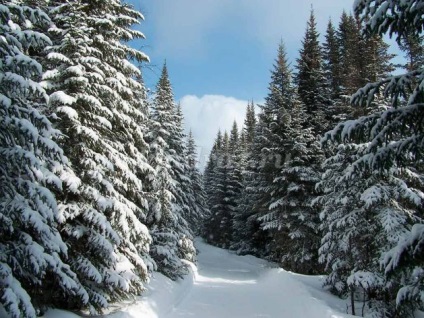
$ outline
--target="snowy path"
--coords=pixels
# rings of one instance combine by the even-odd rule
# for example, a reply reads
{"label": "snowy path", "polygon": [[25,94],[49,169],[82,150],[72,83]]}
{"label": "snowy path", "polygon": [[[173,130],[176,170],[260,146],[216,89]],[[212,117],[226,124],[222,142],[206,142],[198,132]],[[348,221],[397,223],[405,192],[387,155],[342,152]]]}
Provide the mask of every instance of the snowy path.
{"label": "snowy path", "polygon": [[[193,273],[182,280],[174,282],[158,273],[154,275],[146,293],[134,302],[118,305],[118,311],[101,317],[110,318],[249,318],[255,317],[284,318],[341,318],[354,317],[346,313],[346,301],[333,296],[321,288],[322,282],[320,277],[297,275],[278,268],[272,268],[269,262],[250,256],[238,256],[228,251],[210,246],[199,240],[195,243],[200,251],[197,268],[193,265]],[[51,310],[44,318],[79,318],[76,315],[58,310]]]}
{"label": "snowy path", "polygon": [[[319,279],[315,277],[307,277],[290,273],[280,269],[270,268],[268,262],[249,256],[239,256],[232,254],[227,251],[209,246],[201,242],[196,242],[200,251],[198,263],[198,270],[195,274],[192,287],[181,301],[165,316],[166,318],[189,317],[208,318],[229,317],[254,317],[323,318],[327,317],[336,318],[350,316],[334,310],[335,305],[333,297],[321,291]],[[325,301],[326,297],[333,301],[330,306]],[[344,311],[346,308],[338,308]]]}

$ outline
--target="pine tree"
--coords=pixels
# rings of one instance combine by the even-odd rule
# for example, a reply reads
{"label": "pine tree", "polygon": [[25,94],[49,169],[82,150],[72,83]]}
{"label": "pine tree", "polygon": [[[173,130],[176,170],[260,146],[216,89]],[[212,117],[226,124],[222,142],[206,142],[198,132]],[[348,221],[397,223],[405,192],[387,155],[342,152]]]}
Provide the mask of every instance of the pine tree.
{"label": "pine tree", "polygon": [[[146,160],[147,150],[143,135],[146,131],[147,109],[140,98],[145,88],[135,79],[141,73],[128,59],[142,62],[148,60],[145,54],[126,45],[129,40],[144,37],[142,33],[130,28],[142,18],[142,14],[117,0],[103,1],[87,1],[79,0],[70,2],[50,1],[50,14],[57,28],[50,28],[53,44],[47,52],[45,63],[46,71],[43,76],[45,86],[49,95],[49,111],[57,115],[56,126],[65,134],[60,142],[81,184],[78,190],[68,187],[57,197],[67,221],[61,232],[70,248],[69,255],[70,265],[90,295],[89,308],[92,313],[108,306],[109,301],[115,301],[139,294],[144,290],[143,283],[147,278],[148,252],[151,238],[143,221],[146,215],[147,202],[141,177],[153,173]],[[68,301],[62,306],[80,309],[83,304]],[[119,268],[122,263],[132,264],[127,274]]]}
{"label": "pine tree", "polygon": [[245,140],[247,145],[251,145],[253,143],[255,136],[256,121],[255,108],[253,101],[247,106],[246,112],[246,116],[244,122],[244,126],[243,131],[246,137]]}
{"label": "pine tree", "polygon": [[[191,240],[192,236],[187,220],[189,205],[184,186],[186,186],[188,180],[184,174],[188,171],[183,157],[185,150],[183,142],[182,115],[175,104],[171,85],[168,74],[167,68],[165,63],[156,90],[156,95],[153,102],[152,124],[150,136],[151,150],[149,157],[149,161],[156,172],[155,180],[151,186],[150,193],[151,198],[148,225],[153,239],[151,254],[157,265],[158,270],[172,279],[176,279],[186,273],[187,269],[181,258],[193,260],[195,253]],[[192,192],[188,189],[188,193]]]}
{"label": "pine tree", "polygon": [[341,76],[341,91],[347,103],[348,98],[358,89],[360,88],[363,81],[361,77],[362,71],[360,67],[361,59],[362,59],[361,54],[363,47],[362,39],[360,33],[357,22],[353,16],[343,12],[340,21],[337,32],[337,36],[340,53],[340,68],[342,73]]}
{"label": "pine tree", "polygon": [[424,37],[420,35],[408,35],[404,38],[402,38],[399,44],[399,48],[405,53],[405,57],[407,62],[403,67],[408,71],[412,71],[420,68],[424,66],[424,47],[423,40],[424,42]]}
{"label": "pine tree", "polygon": [[317,209],[312,204],[315,195],[315,184],[319,179],[318,165],[322,159],[322,152],[311,128],[303,128],[306,115],[305,111],[299,102],[294,102],[290,107],[290,118],[286,125],[283,146],[284,151],[289,154],[273,182],[274,191],[268,206],[270,211],[261,217],[264,228],[272,230],[273,236],[272,248],[275,255],[275,259],[279,260],[284,268],[298,272],[311,274],[321,272],[317,262],[319,239],[319,217]]}
{"label": "pine tree", "polygon": [[[362,293],[363,309],[369,315],[373,313],[381,316],[394,315],[396,311],[394,301],[394,287],[399,283],[394,280],[386,280],[384,273],[381,269],[380,262],[388,251],[397,243],[410,227],[413,220],[414,211],[420,206],[423,197],[421,191],[408,187],[413,179],[420,182],[416,173],[409,169],[392,169],[386,172],[372,171],[362,172],[353,170],[344,162],[354,162],[360,155],[366,145],[356,144],[339,145],[337,154],[327,160],[324,165],[325,172],[317,187],[323,190],[323,196],[318,199],[323,209],[321,214],[323,237],[320,252],[320,261],[324,263],[329,273],[325,283],[332,288],[333,292],[341,296],[350,296],[352,313],[355,314],[354,301],[357,293]],[[411,179],[407,184],[404,180],[407,175]]]}
{"label": "pine tree", "polygon": [[251,182],[251,172],[253,167],[248,167],[248,162],[252,156],[252,146],[255,138],[256,126],[256,119],[254,106],[253,102],[247,105],[243,129],[241,129],[239,152],[240,150],[240,155],[238,167],[241,172],[240,189],[240,193],[237,200],[237,206],[233,220],[233,235],[231,248],[241,254],[252,253],[252,246],[250,243],[252,239],[251,235],[255,230],[251,220],[248,219],[251,213],[251,207],[252,199],[250,191],[248,187]]}
{"label": "pine tree", "polygon": [[330,20],[328,24],[323,47],[323,69],[325,80],[324,91],[325,95],[325,99],[328,103],[328,107],[324,111],[326,121],[329,125],[323,130],[325,131],[332,128],[341,120],[345,119],[342,109],[341,90],[342,90],[341,81],[342,72],[340,60],[341,60],[339,43],[335,28]]}
{"label": "pine tree", "polygon": [[[353,103],[360,106],[369,106],[380,93],[391,102],[390,107],[380,112],[376,112],[358,119],[339,124],[332,132],[326,135],[325,140],[333,140],[348,143],[365,145],[353,160],[349,169],[350,173],[373,175],[376,171],[388,175],[398,167],[413,167],[420,164],[422,131],[420,121],[416,118],[421,118],[422,88],[422,71],[418,69],[408,73],[389,77],[367,85],[356,93],[352,98]],[[396,308],[389,308],[391,312],[387,310],[383,311],[384,316],[399,317],[404,317],[411,314],[417,306],[423,305],[417,293],[422,292],[423,281],[421,257],[415,254],[422,241],[421,224],[416,224],[408,231],[403,240],[395,240],[393,249],[381,257],[386,267],[385,272],[392,274],[384,278],[389,281],[391,288],[399,289],[397,297],[392,296],[388,299],[396,302]],[[407,36],[418,35],[422,30],[422,8],[416,6],[417,1],[404,2],[386,1],[377,1],[371,5],[371,1],[357,1],[355,5],[355,12],[360,15],[370,35],[381,35],[386,32],[397,34],[398,43]],[[388,203],[391,197],[395,198],[393,202],[399,201],[402,205],[398,205],[394,211],[409,201],[419,205],[422,197],[407,184],[403,175],[400,182],[402,190],[384,195],[381,207]],[[421,209],[412,208],[410,215],[415,218],[415,222],[422,223],[422,213]],[[402,99],[407,96],[407,85],[415,85],[413,92],[405,103]],[[413,172],[417,178],[422,178],[418,170]],[[415,251],[408,249],[412,246],[416,247]],[[405,260],[409,260],[409,264],[401,263]],[[387,215],[388,209],[383,209]],[[384,179],[378,182],[383,184]],[[398,198],[403,195],[407,197]]]}
{"label": "pine tree", "polygon": [[56,143],[61,134],[55,129],[43,112],[47,103],[47,94],[40,84],[42,72],[39,55],[51,42],[46,34],[51,22],[46,13],[39,8],[19,2],[10,1],[0,5],[0,31],[2,40],[0,44],[0,280],[0,305],[10,317],[23,317],[36,318],[44,305],[56,305],[58,300],[77,299],[82,303],[87,303],[88,296],[75,274],[66,263],[68,249],[57,229],[67,218],[58,207],[53,191],[60,191],[63,184],[57,174],[72,174],[62,150]]}
{"label": "pine tree", "polygon": [[246,159],[246,169],[244,173],[243,190],[241,197],[238,225],[245,221],[245,233],[244,238],[240,239],[239,253],[253,253],[259,256],[269,256],[271,252],[269,243],[271,238],[267,230],[261,227],[260,217],[268,213],[268,207],[276,188],[273,182],[278,173],[286,154],[282,145],[286,124],[289,117],[288,112],[293,102],[294,89],[283,43],[279,44],[276,62],[271,75],[271,81],[269,85],[269,93],[265,100],[265,105],[261,106],[261,110],[255,130],[254,139]]}
{"label": "pine tree", "polygon": [[[211,151],[209,155],[208,161],[203,175],[203,182],[206,195],[207,204],[209,208],[213,205],[214,192],[214,183],[215,185],[214,179],[215,175],[214,173],[215,169],[219,163],[218,155],[221,149],[222,145],[222,134],[220,130],[219,130],[213,146]],[[208,230],[204,229],[203,232]]]}
{"label": "pine tree", "polygon": [[190,209],[194,211],[193,215],[196,219],[191,222],[193,225],[193,233],[198,234],[200,230],[200,227],[203,221],[208,214],[208,211],[206,199],[206,195],[203,183],[202,176],[197,166],[198,162],[195,140],[191,130],[190,131],[187,140],[186,153],[186,157],[188,161],[188,176],[191,182],[192,188],[192,197]]}
{"label": "pine tree", "polygon": [[210,211],[210,215],[205,221],[203,235],[208,242],[214,245],[226,248],[230,246],[232,227],[232,216],[234,209],[234,203],[231,198],[232,194],[232,186],[230,182],[231,166],[230,145],[228,133],[226,131],[221,141],[221,134],[219,133],[215,143],[216,147],[214,150],[216,157],[212,175],[212,186],[209,190],[208,196],[209,194],[208,202]]}
{"label": "pine tree", "polygon": [[325,82],[321,48],[318,40],[319,34],[316,29],[316,24],[313,10],[312,9],[300,52],[300,56],[297,60],[297,68],[298,72],[296,76],[296,83],[299,97],[305,106],[306,108],[306,113],[308,117],[308,121],[312,126],[315,133],[319,134],[323,133],[325,129],[324,120],[324,112],[326,107],[325,92],[324,94]]}

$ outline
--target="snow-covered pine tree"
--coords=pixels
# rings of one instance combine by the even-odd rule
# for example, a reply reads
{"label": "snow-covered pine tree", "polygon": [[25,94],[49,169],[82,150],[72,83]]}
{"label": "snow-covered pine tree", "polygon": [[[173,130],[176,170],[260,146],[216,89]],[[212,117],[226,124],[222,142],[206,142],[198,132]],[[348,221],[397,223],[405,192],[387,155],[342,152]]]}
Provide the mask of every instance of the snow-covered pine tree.
{"label": "snow-covered pine tree", "polygon": [[148,222],[153,240],[151,254],[157,265],[157,270],[171,278],[176,279],[186,273],[186,267],[180,258],[194,260],[195,252],[192,242],[192,235],[187,220],[189,204],[185,191],[189,193],[193,191],[182,188],[190,181],[185,174],[188,170],[187,165],[183,157],[185,150],[183,142],[182,117],[176,106],[166,64],[162,68],[162,73],[156,88],[156,93],[152,107],[152,126],[149,136],[151,151],[149,155],[149,160],[156,173],[155,179],[150,190],[151,201]]}
{"label": "snow-covered pine tree", "polygon": [[328,105],[325,94],[325,80],[323,66],[323,60],[322,53],[318,38],[319,34],[316,29],[315,13],[311,10],[310,16],[300,52],[300,56],[297,60],[297,72],[295,80],[297,85],[298,95],[305,107],[308,120],[304,122],[312,125],[313,131],[317,134],[321,134],[326,131],[325,117],[324,113]]}
{"label": "snow-covered pine tree", "polygon": [[256,123],[255,107],[253,101],[252,102],[248,104],[246,111],[246,117],[245,117],[243,130],[245,134],[246,138],[245,138],[247,146],[248,145],[249,146],[253,143],[255,135]]}
{"label": "snow-covered pine tree", "polygon": [[[175,107],[175,124],[174,131],[171,135],[170,146],[172,152],[171,155],[172,160],[170,165],[173,169],[173,173],[177,182],[175,186],[175,192],[176,202],[180,209],[177,213],[181,215],[183,219],[187,222],[187,229],[190,235],[186,234],[182,234],[185,240],[192,240],[194,231],[198,227],[201,217],[198,213],[202,213],[197,209],[195,196],[192,181],[189,176],[191,170],[188,159],[187,152],[187,143],[186,141],[187,137],[184,131],[183,122],[184,120],[180,103]],[[188,259],[189,257],[181,254],[181,258]]]}
{"label": "snow-covered pine tree", "polygon": [[246,187],[246,195],[250,195],[250,204],[246,202],[246,206],[250,205],[250,212],[248,212],[249,228],[254,232],[250,235],[255,242],[253,249],[257,251],[259,256],[269,256],[272,254],[270,242],[272,239],[268,232],[263,226],[259,218],[267,214],[269,205],[276,190],[276,186],[273,182],[279,172],[287,154],[284,149],[284,134],[287,121],[289,117],[286,107],[292,104],[292,100],[294,89],[291,79],[291,72],[288,65],[284,44],[281,42],[278,48],[277,58],[274,68],[271,72],[271,80],[269,86],[269,93],[265,100],[265,104],[260,106],[261,112],[259,113],[255,136],[251,149],[251,154],[247,162],[248,175],[247,180],[250,180]]}
{"label": "snow-covered pine tree", "polygon": [[208,242],[214,245],[226,248],[230,246],[232,234],[232,219],[235,208],[231,179],[232,168],[231,157],[231,146],[228,133],[224,132],[220,146],[217,150],[217,161],[213,170],[212,189],[208,203],[209,203],[210,215],[205,222],[203,235]]}
{"label": "snow-covered pine tree", "polygon": [[[67,223],[61,231],[69,247],[69,263],[90,295],[89,308],[92,313],[108,306],[109,302],[140,294],[147,276],[148,249],[151,239],[146,226],[142,223],[147,209],[147,204],[140,172],[152,171],[146,160],[147,146],[143,139],[147,117],[147,109],[142,98],[144,87],[137,79],[141,71],[128,61],[148,61],[145,54],[128,46],[127,41],[144,37],[142,33],[130,28],[143,18],[141,14],[119,0],[95,1],[78,0],[69,2],[49,1],[49,13],[56,27],[49,30],[54,44],[49,47],[44,64],[46,68],[43,84],[50,96],[49,111],[57,117],[55,124],[65,134],[60,143],[65,151],[81,184],[78,190],[66,186],[58,198]],[[80,310],[81,303],[65,302],[63,306]]]}
{"label": "snow-covered pine tree", "polygon": [[[241,254],[254,253],[253,242],[254,238],[253,233],[257,231],[260,223],[250,218],[253,212],[251,208],[253,200],[252,194],[249,186],[252,182],[251,177],[251,173],[256,166],[248,166],[248,161],[250,161],[254,155],[252,153],[252,146],[255,138],[256,124],[255,108],[252,100],[252,102],[247,105],[244,125],[241,132],[240,141],[241,146],[240,151],[241,157],[239,161],[239,169],[241,169],[241,186],[240,193],[237,200],[237,206],[233,221],[233,235],[231,248]],[[257,225],[255,229],[255,224]]]}
{"label": "snow-covered pine tree", "polygon": [[345,116],[342,106],[341,92],[342,88],[341,84],[342,76],[340,49],[339,42],[337,36],[336,30],[331,21],[331,19],[328,24],[322,50],[323,54],[323,69],[325,81],[324,88],[325,99],[328,103],[328,107],[324,111],[325,119],[328,124],[323,131],[333,128],[340,120],[344,120],[343,116]]}
{"label": "snow-covered pine tree", "polygon": [[344,11],[341,16],[337,31],[337,39],[340,51],[340,55],[341,85],[341,93],[345,100],[346,108],[348,105],[348,101],[351,95],[359,88],[360,88],[363,81],[361,77],[360,62],[361,58],[360,54],[362,49],[361,44],[362,44],[359,26],[353,16],[348,14]]}
{"label": "snow-covered pine tree", "polygon": [[[422,69],[417,69],[404,74],[389,77],[367,85],[356,93],[352,98],[353,103],[361,106],[365,105],[369,106],[380,93],[391,101],[391,106],[387,110],[362,117],[358,119],[339,124],[332,132],[326,135],[325,140],[340,140],[346,143],[366,143],[357,158],[352,161],[350,170],[358,174],[363,173],[373,174],[377,170],[386,174],[398,167],[411,167],[421,164],[423,135],[421,121],[416,119],[422,118]],[[410,247],[419,248],[420,236],[422,237],[420,230],[421,225],[417,224],[394,249],[385,256],[383,252],[382,258],[387,266],[385,271],[392,273],[392,278],[397,275],[401,287],[396,300],[397,306],[393,315],[397,317],[404,317],[411,313],[418,305],[422,305],[421,299],[418,295],[423,289],[422,260]],[[355,11],[366,25],[371,35],[376,34],[381,35],[387,32],[397,35],[398,43],[407,36],[414,35],[419,35],[422,30],[422,7],[416,6],[417,1],[400,2],[394,1],[362,1],[358,0],[355,4]],[[409,188],[407,183],[403,181],[402,192],[395,193],[394,198],[408,191],[417,193]],[[422,211],[415,208],[412,212],[412,216],[422,220]],[[408,85],[414,85],[412,93],[408,98]],[[414,201],[414,196],[410,195],[408,199],[418,205],[420,200]],[[401,259],[410,261],[402,264]],[[416,178],[421,178],[419,171]],[[392,283],[393,288],[397,288],[396,284]]]}
{"label": "snow-covered pine tree", "polygon": [[[219,130],[215,139],[214,144],[211,150],[203,175],[203,181],[206,197],[207,204],[209,208],[213,205],[214,195],[215,176],[214,172],[219,162],[218,156],[222,146],[222,134],[220,130]],[[203,227],[202,232],[204,233],[208,232],[207,227]],[[207,239],[207,235],[203,236]]]}
{"label": "snow-covered pine tree", "polygon": [[227,192],[226,199],[227,205],[231,210],[231,230],[230,241],[229,248],[236,241],[235,237],[236,229],[235,220],[238,216],[238,211],[239,202],[243,185],[243,176],[242,176],[244,168],[243,155],[243,148],[244,146],[241,141],[236,121],[234,121],[230,134],[229,143],[229,176]]}
{"label": "snow-covered pine tree", "polygon": [[341,82],[340,55],[340,51],[339,44],[337,38],[336,30],[331,20],[328,23],[326,32],[325,37],[325,41],[323,44],[322,54],[323,58],[323,67],[324,75],[328,85],[329,91],[328,99],[337,100],[340,96]]}
{"label": "snow-covered pine tree", "polygon": [[7,1],[0,4],[0,173],[0,308],[4,308],[9,317],[36,318],[45,305],[57,305],[58,301],[78,299],[83,304],[87,303],[88,296],[75,274],[65,262],[69,250],[57,229],[66,219],[58,207],[53,191],[60,191],[63,183],[55,174],[68,173],[67,162],[62,150],[55,141],[60,137],[60,132],[52,127],[51,122],[43,113],[48,100],[47,94],[40,84],[42,67],[38,58],[45,47],[51,45],[51,41],[46,34],[51,22],[46,13],[39,8],[23,1]]}
{"label": "snow-covered pine tree", "polygon": [[307,274],[318,273],[322,270],[317,265],[320,232],[319,227],[319,211],[311,204],[316,195],[315,184],[319,179],[319,164],[324,157],[311,126],[305,129],[306,112],[301,103],[296,101],[296,96],[291,96],[291,104],[286,104],[288,116],[284,129],[282,148],[288,155],[273,183],[274,191],[268,206],[270,211],[261,217],[264,228],[272,230],[273,239],[272,248],[274,259],[278,260],[285,269]]}
{"label": "snow-covered pine tree", "polygon": [[194,211],[193,215],[196,219],[191,222],[192,226],[192,230],[194,234],[198,234],[203,221],[208,214],[208,209],[206,199],[206,195],[203,183],[202,176],[198,168],[198,160],[195,141],[191,129],[187,137],[186,156],[189,170],[187,175],[191,182],[192,188],[192,197],[190,209]]}
{"label": "snow-covered pine tree", "polygon": [[421,184],[419,174],[410,169],[400,169],[395,167],[386,172],[353,170],[346,162],[353,162],[361,156],[361,151],[366,148],[366,144],[355,144],[352,143],[338,146],[337,154],[327,160],[323,166],[326,170],[317,186],[324,194],[317,200],[323,208],[321,213],[323,238],[320,250],[320,261],[325,264],[329,274],[325,283],[331,287],[333,292],[341,296],[350,296],[352,314],[355,313],[354,302],[360,292],[360,297],[364,304],[362,310],[368,316],[375,315],[385,317],[392,317],[396,312],[394,300],[394,287],[400,283],[393,279],[386,280],[380,265],[380,261],[389,250],[399,241],[415,220],[415,211],[422,203],[424,197],[422,192],[407,185],[414,184]]}

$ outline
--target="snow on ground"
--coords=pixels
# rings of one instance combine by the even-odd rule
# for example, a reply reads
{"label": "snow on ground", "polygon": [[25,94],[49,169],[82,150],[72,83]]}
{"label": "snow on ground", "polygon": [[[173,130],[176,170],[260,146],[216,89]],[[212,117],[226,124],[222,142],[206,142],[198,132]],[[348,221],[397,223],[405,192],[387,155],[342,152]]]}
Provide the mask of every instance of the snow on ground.
{"label": "snow on ground", "polygon": [[[190,318],[241,318],[258,317],[293,318],[297,317],[308,318],[340,318],[355,317],[345,313],[347,301],[339,299],[322,289],[322,277],[316,276],[305,276],[296,274],[277,268],[268,262],[251,256],[238,256],[228,251],[210,246],[197,239],[196,244],[200,252],[198,259],[198,267],[191,264],[193,274],[175,283],[157,272],[153,277],[146,293],[135,302],[122,305],[117,312],[100,317],[111,318],[175,318],[179,317]],[[51,310],[43,317],[48,318],[77,318],[78,316],[58,310]]]}

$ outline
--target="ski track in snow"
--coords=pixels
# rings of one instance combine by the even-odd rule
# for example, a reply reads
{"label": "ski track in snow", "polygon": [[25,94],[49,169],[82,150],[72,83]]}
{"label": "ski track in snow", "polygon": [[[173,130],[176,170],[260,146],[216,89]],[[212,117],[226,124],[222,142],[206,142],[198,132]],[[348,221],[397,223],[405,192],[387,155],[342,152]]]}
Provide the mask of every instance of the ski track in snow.
{"label": "ski track in snow", "polygon": [[[111,309],[116,311],[108,315],[100,316],[106,318],[239,318],[346,318],[356,317],[346,313],[348,300],[344,300],[332,295],[322,288],[322,276],[305,276],[285,271],[266,261],[250,256],[239,256],[231,252],[205,244],[199,239],[195,242],[200,252],[198,256],[198,267],[190,263],[192,271],[182,280],[174,282],[159,273],[155,273],[144,295],[133,302],[125,303]],[[43,317],[48,318],[79,318],[76,315],[58,310],[51,310]],[[356,308],[360,311],[361,306],[358,302]]]}
{"label": "ski track in snow", "polygon": [[[324,296],[334,298],[321,289],[321,282],[319,277],[311,277],[293,274],[277,268],[272,268],[270,263],[251,256],[238,256],[225,250],[212,247],[197,240],[197,246],[200,251],[198,259],[198,269],[194,268],[194,280],[191,289],[183,300],[169,311],[163,318],[192,317],[210,318],[223,317],[279,317],[332,318],[353,317],[331,308],[337,303],[326,304]],[[315,293],[311,293],[309,289],[317,289]],[[324,299],[318,299],[320,295]]]}

